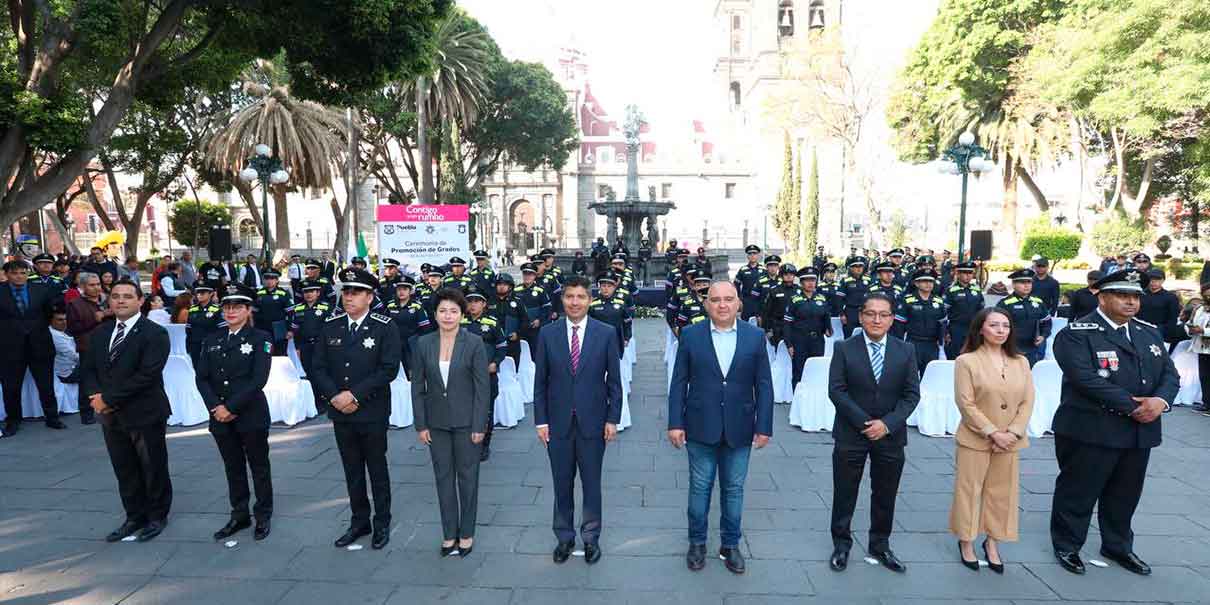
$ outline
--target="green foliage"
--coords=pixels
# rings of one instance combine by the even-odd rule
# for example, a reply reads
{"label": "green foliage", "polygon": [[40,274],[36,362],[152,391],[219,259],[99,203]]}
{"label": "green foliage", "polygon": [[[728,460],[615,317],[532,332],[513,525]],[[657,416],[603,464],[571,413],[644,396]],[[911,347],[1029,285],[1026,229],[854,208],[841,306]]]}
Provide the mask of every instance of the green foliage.
{"label": "green foliage", "polygon": [[799,238],[800,222],[799,206],[794,196],[795,186],[794,156],[788,132],[784,132],[784,149],[783,172],[781,183],[773,209],[773,218],[774,228],[787,244],[784,256],[793,255]]}
{"label": "green foliage", "polygon": [[898,248],[907,245],[908,241],[908,228],[905,213],[900,209],[896,209],[892,214],[891,219],[891,223],[887,231],[888,245],[893,248]]}
{"label": "green foliage", "polygon": [[1152,231],[1142,219],[1132,220],[1122,216],[1115,216],[1103,220],[1094,226],[1091,233],[1093,250],[1099,255],[1114,255],[1135,250],[1140,250],[1153,240]]}
{"label": "green foliage", "polygon": [[231,225],[231,215],[229,209],[221,204],[211,203],[204,200],[189,200],[179,202],[173,205],[169,218],[169,224],[174,238],[184,246],[197,247],[206,247],[209,243],[209,230],[212,225]]}
{"label": "green foliage", "polygon": [[819,218],[819,192],[820,186],[817,150],[812,149],[811,171],[808,183],[807,198],[803,228],[803,242],[802,255],[812,257],[818,244]]}
{"label": "green foliage", "polygon": [[552,74],[542,64],[519,61],[505,61],[496,65],[491,74],[491,87],[479,119],[466,131],[464,141],[474,150],[474,155],[487,160],[484,175],[494,169],[502,154],[527,170],[534,170],[546,164],[557,170],[562,168],[567,160],[579,147],[579,138],[573,114],[565,93]]}
{"label": "green foliage", "polygon": [[1019,258],[1027,261],[1037,254],[1053,261],[1057,261],[1075,258],[1078,255],[1083,236],[1078,232],[1053,225],[1047,213],[1026,222]]}

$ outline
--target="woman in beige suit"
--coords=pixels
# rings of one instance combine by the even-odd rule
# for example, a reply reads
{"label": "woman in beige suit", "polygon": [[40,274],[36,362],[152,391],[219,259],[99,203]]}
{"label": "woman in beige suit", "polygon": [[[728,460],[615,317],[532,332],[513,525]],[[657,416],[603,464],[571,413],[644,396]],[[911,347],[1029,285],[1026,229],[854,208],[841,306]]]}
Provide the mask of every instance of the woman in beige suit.
{"label": "woman in beige suit", "polygon": [[957,431],[955,490],[950,517],[950,530],[957,536],[962,563],[976,572],[979,568],[972,541],[981,533],[986,534],[983,549],[991,570],[1003,574],[1004,567],[998,551],[998,541],[1017,541],[1019,486],[1018,451],[1028,445],[1026,429],[1034,404],[1034,388],[1029,363],[1015,348],[1011,318],[1000,308],[984,308],[973,319],[963,350],[955,365],[955,398],[963,419]]}

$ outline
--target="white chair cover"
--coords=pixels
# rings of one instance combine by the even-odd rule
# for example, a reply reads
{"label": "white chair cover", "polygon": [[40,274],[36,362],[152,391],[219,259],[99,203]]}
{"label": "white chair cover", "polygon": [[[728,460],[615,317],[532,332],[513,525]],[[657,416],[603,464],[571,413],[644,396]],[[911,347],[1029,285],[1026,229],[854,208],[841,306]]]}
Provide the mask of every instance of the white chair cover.
{"label": "white chair cover", "polygon": [[836,341],[844,340],[843,331],[843,325],[840,317],[831,317],[830,320],[833,333],[831,340]]}
{"label": "white chair cover", "polygon": [[1174,354],[1189,350],[1191,343],[1191,339],[1187,339],[1181,341],[1177,343],[1173,351],[1173,356]]}
{"label": "white chair cover", "polygon": [[192,364],[188,357],[186,342],[187,328],[186,324],[170,324],[164,326],[170,337],[170,355],[183,356]]}
{"label": "white chair cover", "polygon": [[624,351],[623,362],[632,367],[637,361],[637,353],[635,341],[632,335],[631,339],[627,344]]}
{"label": "white chair cover", "polygon": [[1065,328],[1069,322],[1068,318],[1054,317],[1052,320],[1052,327],[1050,336],[1046,339],[1046,346],[1045,359],[1054,359],[1053,347],[1055,338],[1061,330]]}
{"label": "white chair cover", "polygon": [[629,389],[624,388],[622,392],[622,407],[619,424],[617,425],[617,429],[619,432],[624,430],[632,425],[632,420],[629,405]]}
{"label": "white chair cover", "polygon": [[494,403],[493,417],[495,425],[510,428],[515,427],[525,416],[524,398],[521,386],[518,380],[514,359],[506,356],[499,366],[498,376],[499,391]]}
{"label": "white chair cover", "polygon": [[[24,418],[40,418],[44,416],[41,406],[41,400],[31,374],[27,368],[22,387],[22,413]],[[52,378],[54,386],[55,395],[60,413],[78,413],[78,385],[61,383],[57,376]],[[6,411],[0,408],[0,420],[4,420],[6,416]]]}
{"label": "white chair cover", "polygon": [[301,377],[307,378],[297,351],[293,338],[287,340],[287,356],[294,364],[296,369]]}
{"label": "white chair cover", "polygon": [[828,395],[828,374],[830,362],[830,357],[815,357],[807,360],[804,365],[801,379],[794,391],[794,395],[789,414],[789,423],[800,428],[805,432],[832,431],[836,410]]}
{"label": "white chair cover", "polygon": [[675,344],[677,343],[677,339],[670,327],[666,331],[666,337],[664,351],[664,361],[666,363],[675,358]]}
{"label": "white chair cover", "polygon": [[1031,437],[1040,437],[1051,431],[1052,421],[1060,402],[1061,388],[1063,372],[1054,359],[1044,359],[1037,363],[1032,370],[1035,392],[1035,398],[1034,407],[1027,428],[1027,434]]}
{"label": "white chair cover", "polygon": [[264,391],[268,402],[271,422],[282,422],[288,426],[292,426],[309,418],[317,415],[312,387],[309,381],[302,381],[298,371],[291,360],[286,357],[274,356],[272,362],[269,378]]}
{"label": "white chair cover", "polygon": [[534,383],[536,368],[528,342],[523,339],[520,342],[520,354],[518,362],[517,372],[518,380],[522,390],[523,399],[525,403],[529,403],[533,402]]}
{"label": "white chair cover", "polygon": [[623,357],[620,361],[619,368],[621,386],[624,394],[629,394],[633,375],[631,364]]}
{"label": "white chair cover", "polygon": [[396,377],[390,384],[391,402],[391,411],[388,421],[391,426],[398,428],[410,427],[414,422],[414,414],[411,393],[411,383],[401,365]]}
{"label": "white chair cover", "polygon": [[61,382],[56,375],[53,379],[56,397],[58,404],[60,413],[77,413],[79,405],[78,395],[79,393],[79,384],[70,384]]}
{"label": "white chair cover", "polygon": [[774,399],[775,403],[789,403],[793,399],[792,362],[785,342],[780,342],[771,359],[771,370],[773,383]]}
{"label": "white chair cover", "polygon": [[164,388],[169,399],[172,413],[168,420],[168,425],[179,426],[190,426],[208,422],[209,412],[196,385],[196,376],[190,359],[186,356],[170,355],[163,371]]}
{"label": "white chair cover", "polygon": [[1184,344],[1184,348],[1171,356],[1180,378],[1180,389],[1172,405],[1191,405],[1202,401],[1203,395],[1201,388],[1198,355],[1188,350],[1188,341],[1183,341],[1177,345],[1179,350]]}
{"label": "white chair cover", "polygon": [[942,437],[955,432],[962,419],[955,400],[954,381],[954,361],[940,360],[928,363],[920,384],[921,397],[918,405],[907,421],[908,426],[916,426],[921,434],[937,437]]}

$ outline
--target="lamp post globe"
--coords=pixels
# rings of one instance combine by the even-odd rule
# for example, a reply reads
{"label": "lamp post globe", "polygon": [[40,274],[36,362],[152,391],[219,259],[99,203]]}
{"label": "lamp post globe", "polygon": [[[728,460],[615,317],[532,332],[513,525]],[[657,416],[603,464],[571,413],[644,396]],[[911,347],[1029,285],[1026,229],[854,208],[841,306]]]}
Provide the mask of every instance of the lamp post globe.
{"label": "lamp post globe", "polygon": [[258,173],[256,169],[250,167],[242,170],[239,174],[240,179],[245,182],[249,183],[257,179]]}
{"label": "lamp post globe", "polygon": [[975,135],[969,131],[965,131],[960,135],[958,140],[959,144],[966,146],[972,145],[975,141]]}
{"label": "lamp post globe", "polygon": [[262,157],[266,157],[270,155],[271,151],[270,147],[262,142],[261,144],[257,144],[254,148],[255,154]]}

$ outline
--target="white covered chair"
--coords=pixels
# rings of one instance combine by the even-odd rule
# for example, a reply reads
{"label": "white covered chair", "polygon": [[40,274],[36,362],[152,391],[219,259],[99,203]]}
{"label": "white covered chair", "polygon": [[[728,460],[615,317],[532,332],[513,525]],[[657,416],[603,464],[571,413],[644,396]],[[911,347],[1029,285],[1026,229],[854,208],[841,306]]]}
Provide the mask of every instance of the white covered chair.
{"label": "white covered chair", "polygon": [[622,360],[626,365],[633,366],[637,361],[637,354],[636,343],[633,335],[631,339],[627,344],[624,351],[623,360]]}
{"label": "white covered chair", "polygon": [[629,394],[633,375],[632,367],[630,363],[623,357],[620,361],[619,365],[620,379],[622,389],[624,394]]}
{"label": "white covered chair", "polygon": [[528,342],[522,338],[520,341],[520,354],[518,362],[517,371],[518,381],[521,387],[524,402],[529,403],[533,402],[534,382],[536,372],[536,368]]}
{"label": "white covered chair", "polygon": [[514,427],[525,417],[524,398],[518,378],[514,360],[506,356],[500,364],[497,376],[499,385],[499,392],[493,404],[493,419],[495,425],[510,428]]}
{"label": "white covered chair", "polygon": [[[770,356],[774,399],[775,403],[789,403],[793,399],[792,362],[784,340]],[[773,352],[772,347],[768,349]]]}
{"label": "white covered chair", "polygon": [[943,437],[956,431],[962,419],[955,400],[954,383],[954,361],[939,360],[928,363],[920,384],[920,402],[907,421],[908,426],[916,426],[921,434],[937,437]]}
{"label": "white covered chair", "polygon": [[264,391],[268,402],[271,422],[282,422],[288,426],[292,426],[309,418],[317,415],[312,386],[309,381],[303,381],[292,361],[286,357],[274,356],[272,360],[269,378]]}
{"label": "white covered chair", "polygon": [[170,355],[162,373],[165,390],[173,411],[168,420],[168,425],[179,426],[191,426],[207,422],[209,418],[209,412],[196,385],[196,376],[190,359],[186,356]]}
{"label": "white covered chair", "polygon": [[1045,359],[1054,359],[1053,347],[1055,339],[1059,332],[1067,326],[1069,322],[1068,318],[1054,317],[1052,320],[1052,327],[1050,336],[1046,339],[1046,346]]}
{"label": "white covered chair", "polygon": [[[666,377],[666,392],[670,391],[677,353],[680,341],[673,336],[670,340],[665,353]],[[669,331],[670,337],[673,333]]]}
{"label": "white covered chair", "polygon": [[1172,354],[1174,355],[1181,352],[1189,350],[1191,343],[1191,339],[1187,339],[1181,341],[1177,343],[1174,349]]}
{"label": "white covered chair", "polygon": [[388,422],[392,427],[401,428],[411,426],[414,422],[414,413],[411,392],[411,383],[401,365],[395,379],[390,383],[391,405],[391,411]]}
{"label": "white covered chair", "polygon": [[1032,371],[1035,393],[1034,407],[1027,428],[1027,434],[1031,437],[1040,437],[1051,431],[1052,421],[1060,402],[1063,372],[1054,359],[1044,359],[1035,364]]}
{"label": "white covered chair", "polygon": [[287,356],[292,362],[301,377],[307,378],[297,351],[293,338],[287,340]]}
{"label": "white covered chair", "polygon": [[801,380],[795,388],[789,415],[789,423],[806,432],[832,431],[836,410],[828,395],[828,376],[830,357],[816,357],[805,360]]}
{"label": "white covered chair", "polygon": [[[1203,394],[1201,389],[1198,359],[1198,354],[1188,351],[1188,341],[1182,341],[1178,346],[1178,351],[1171,356],[1180,378],[1180,389],[1172,405],[1191,405],[1195,403],[1202,402]],[[1182,350],[1181,345],[1186,345]]]}
{"label": "white covered chair", "polygon": [[184,356],[188,360],[188,353],[186,344],[187,330],[186,324],[169,324],[164,326],[170,337],[170,355]]}
{"label": "white covered chair", "polygon": [[[27,370],[24,379],[21,392],[22,398],[22,414],[24,418],[40,418],[44,416],[41,404],[41,400],[31,373]],[[61,383],[56,376],[52,378],[59,413],[73,413],[78,412],[78,385]],[[0,408],[0,420],[5,420],[6,412]]]}

